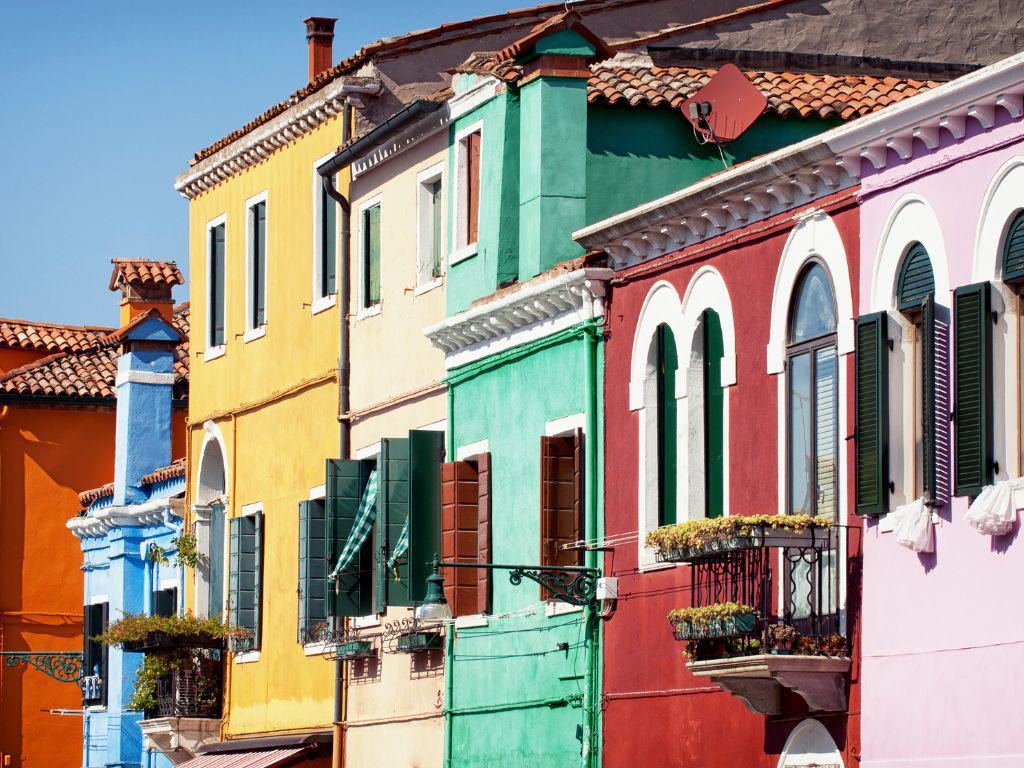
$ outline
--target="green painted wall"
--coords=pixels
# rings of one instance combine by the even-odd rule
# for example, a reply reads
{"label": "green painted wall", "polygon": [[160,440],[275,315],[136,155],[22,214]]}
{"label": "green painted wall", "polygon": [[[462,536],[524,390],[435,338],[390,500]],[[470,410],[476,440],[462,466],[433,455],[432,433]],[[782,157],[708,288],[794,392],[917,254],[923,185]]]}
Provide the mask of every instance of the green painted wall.
{"label": "green painted wall", "polygon": [[[586,224],[590,224],[686,187],[724,168],[718,149],[712,144],[701,145],[694,137],[693,128],[680,112],[666,108],[654,109],[620,106],[590,105],[587,112],[587,181]],[[771,115],[763,115],[749,131],[734,142],[723,146],[726,161],[731,165],[797,142],[835,126],[839,122],[816,119],[784,119]]]}
{"label": "green painted wall", "polygon": [[[568,704],[557,704],[562,699],[581,696],[585,690],[586,652],[596,637],[585,629],[582,611],[548,618],[536,584],[526,581],[514,588],[503,573],[494,574],[494,614],[486,627],[458,629],[454,643],[454,660],[447,673],[452,675],[451,764],[454,768],[499,765],[503,768],[584,765],[576,726],[583,726],[584,714],[579,698]],[[491,456],[493,561],[499,563],[538,563],[540,555],[540,440],[549,421],[585,411],[584,341],[577,335],[510,361],[453,387],[454,404],[453,435],[455,448],[487,438]],[[603,516],[603,485],[598,475],[596,516],[600,527]],[[603,349],[598,345],[597,387],[602,392]],[[602,454],[602,434],[596,435],[598,456]],[[604,422],[598,396],[598,425]],[[568,652],[557,648],[558,643],[569,643]],[[486,712],[465,711],[485,706]],[[596,669],[593,684],[599,685]]]}

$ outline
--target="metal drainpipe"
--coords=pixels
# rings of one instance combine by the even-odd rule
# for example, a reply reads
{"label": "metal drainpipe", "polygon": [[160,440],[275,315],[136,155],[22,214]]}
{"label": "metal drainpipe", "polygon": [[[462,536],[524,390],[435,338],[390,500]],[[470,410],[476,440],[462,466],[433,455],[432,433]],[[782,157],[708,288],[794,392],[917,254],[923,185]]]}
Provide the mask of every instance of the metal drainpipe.
{"label": "metal drainpipe", "polygon": [[454,657],[455,625],[453,621],[448,627],[445,638],[445,699],[444,704],[445,738],[443,759],[445,768],[451,768],[452,762],[453,728],[454,706],[453,708],[454,674]]}
{"label": "metal drainpipe", "polygon": [[[334,186],[332,177],[323,175],[322,180],[326,193],[340,205],[340,244],[338,288],[339,328],[338,378],[339,384],[338,407],[340,458],[348,459],[350,451],[350,424],[348,420],[350,405],[349,397],[350,365],[349,315],[350,295],[350,203]],[[332,768],[342,768],[345,762],[344,747],[345,732],[342,725],[346,716],[346,699],[347,669],[344,661],[337,660],[335,666],[335,679],[333,721]],[[349,141],[352,112],[350,102],[346,99],[342,114],[341,144],[345,145]]]}

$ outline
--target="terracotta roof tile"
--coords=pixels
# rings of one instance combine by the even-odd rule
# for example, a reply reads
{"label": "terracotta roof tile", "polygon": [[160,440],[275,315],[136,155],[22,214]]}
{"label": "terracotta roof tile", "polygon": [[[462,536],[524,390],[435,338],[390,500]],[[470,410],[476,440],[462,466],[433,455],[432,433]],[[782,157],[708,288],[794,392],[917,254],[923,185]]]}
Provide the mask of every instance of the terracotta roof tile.
{"label": "terracotta roof tile", "polygon": [[160,468],[142,477],[141,481],[144,486],[166,481],[171,479],[185,476],[185,460],[183,457],[176,460],[166,467]]}
{"label": "terracotta roof tile", "polygon": [[94,346],[98,339],[113,329],[104,327],[78,326],[0,318],[0,348],[21,349],[52,353],[66,351],[76,351]]}
{"label": "terracotta roof tile", "polygon": [[118,283],[122,281],[129,284],[138,284],[148,287],[166,286],[170,287],[183,284],[185,280],[175,262],[155,261],[139,259],[116,258],[111,260],[114,267],[109,286],[110,290],[116,290]]}
{"label": "terracotta roof tile", "polygon": [[493,59],[497,65],[513,61],[531,48],[547,35],[562,30],[571,29],[595,46],[597,53],[595,58],[602,59],[610,58],[615,52],[599,37],[593,33],[583,25],[580,14],[572,10],[566,10],[534,26],[527,35],[515,41],[496,53]]}
{"label": "terracotta roof tile", "polygon": [[95,501],[102,498],[113,495],[114,483],[108,483],[102,486],[82,492],[79,496],[80,503],[83,507],[87,507]]}
{"label": "terracotta roof tile", "polygon": [[[121,329],[108,331],[94,341],[91,346],[76,350],[62,351],[8,372],[0,377],[0,394],[30,397],[56,397],[92,400],[112,400],[117,395],[115,391],[119,342],[126,330],[141,321],[146,315],[141,316]],[[188,397],[188,346],[189,306],[185,304],[175,309],[174,324],[183,337],[176,350],[174,397],[179,401]]]}
{"label": "terracotta roof tile", "polygon": [[[834,75],[803,73],[748,71],[747,76],[768,98],[768,110],[782,117],[797,116],[848,120],[864,116],[940,84],[934,81],[864,75]],[[588,102],[600,102],[681,109],[683,102],[704,85],[717,70],[691,67],[616,67],[613,62],[592,68],[593,73],[588,82]]]}

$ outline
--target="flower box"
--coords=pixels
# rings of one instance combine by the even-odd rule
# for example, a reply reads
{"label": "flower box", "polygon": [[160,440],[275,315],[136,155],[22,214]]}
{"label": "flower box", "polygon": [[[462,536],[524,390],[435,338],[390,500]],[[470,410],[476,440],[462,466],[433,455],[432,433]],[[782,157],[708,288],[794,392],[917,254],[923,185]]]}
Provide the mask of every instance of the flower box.
{"label": "flower box", "polygon": [[664,552],[658,551],[655,555],[657,562],[690,562],[715,557],[731,552],[765,547],[786,548],[801,548],[828,549],[832,543],[829,529],[811,527],[801,530],[794,530],[768,525],[758,525],[752,527],[748,535],[734,535],[706,542],[698,546],[674,548]]}
{"label": "flower box", "polygon": [[375,655],[371,642],[366,640],[354,640],[339,644],[335,650],[335,657],[341,660],[346,660],[370,657]]}
{"label": "flower box", "polygon": [[164,650],[172,650],[184,648],[207,649],[224,649],[224,639],[211,637],[207,635],[172,635],[162,631],[152,631],[143,640],[125,641],[122,645],[124,652],[152,652]]}
{"label": "flower box", "polygon": [[689,640],[738,636],[753,633],[756,625],[756,616],[752,613],[748,613],[699,623],[687,621],[673,621],[676,639],[681,641]]}
{"label": "flower box", "polygon": [[414,653],[438,649],[442,647],[443,637],[441,633],[436,631],[423,631],[401,635],[397,640],[395,647],[395,651],[399,653]]}

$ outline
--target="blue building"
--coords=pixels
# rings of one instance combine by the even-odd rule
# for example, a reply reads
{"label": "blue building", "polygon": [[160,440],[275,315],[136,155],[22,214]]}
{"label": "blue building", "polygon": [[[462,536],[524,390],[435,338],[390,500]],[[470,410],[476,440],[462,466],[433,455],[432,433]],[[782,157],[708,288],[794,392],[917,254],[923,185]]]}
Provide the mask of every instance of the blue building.
{"label": "blue building", "polygon": [[117,400],[115,458],[111,483],[80,495],[84,509],[66,525],[80,541],[83,554],[84,589],[83,768],[167,768],[174,764],[151,740],[145,739],[140,724],[146,713],[128,709],[142,655],[103,645],[93,639],[111,623],[128,614],[170,615],[182,611],[184,569],[177,566],[175,541],[182,532],[184,519],[185,460],[172,461],[173,424],[181,428],[187,388],[187,306],[173,311],[171,288],[182,280],[174,264],[116,261],[111,287],[122,290],[122,328],[104,338],[107,374],[114,374]]}

